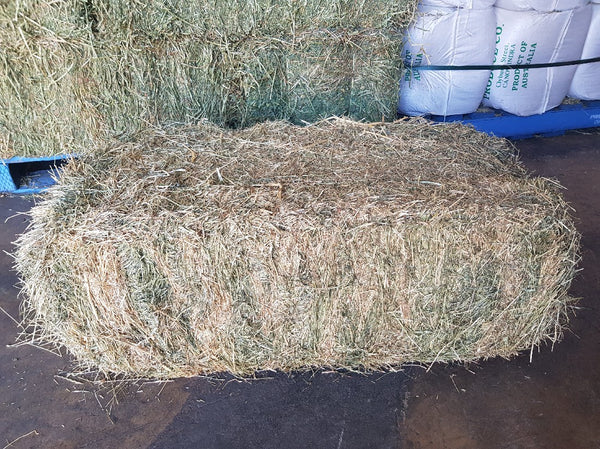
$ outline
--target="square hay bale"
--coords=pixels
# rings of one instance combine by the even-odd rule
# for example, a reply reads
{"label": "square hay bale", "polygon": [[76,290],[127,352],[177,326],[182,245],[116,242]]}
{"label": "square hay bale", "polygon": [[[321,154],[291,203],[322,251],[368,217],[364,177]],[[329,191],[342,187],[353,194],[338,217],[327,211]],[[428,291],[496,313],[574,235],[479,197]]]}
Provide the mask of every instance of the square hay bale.
{"label": "square hay bale", "polygon": [[395,118],[400,74],[402,37],[413,16],[418,0],[332,0],[243,0],[154,0],[147,2],[132,2],[120,0],[9,0],[0,3],[0,157],[78,153],[91,146],[106,144],[114,138],[123,138],[147,127],[175,123],[194,123],[203,119],[229,127],[243,127],[266,120],[282,119],[298,123],[311,122],[336,115],[371,121]]}
{"label": "square hay bale", "polygon": [[67,166],[60,181],[32,211],[31,228],[17,240],[16,265],[23,279],[25,321],[33,330],[32,341],[64,345],[84,367],[133,376],[179,377],[221,371],[244,375],[260,369],[294,370],[320,366],[373,369],[398,367],[402,362],[465,361],[498,356],[509,357],[522,350],[532,350],[543,340],[558,341],[572,300],[567,294],[578,258],[578,233],[555,183],[527,175],[507,142],[459,125],[434,125],[416,120],[377,125],[334,119],[303,127],[272,121],[242,130],[228,130],[206,123],[188,127],[153,129],[128,142],[91,152]]}

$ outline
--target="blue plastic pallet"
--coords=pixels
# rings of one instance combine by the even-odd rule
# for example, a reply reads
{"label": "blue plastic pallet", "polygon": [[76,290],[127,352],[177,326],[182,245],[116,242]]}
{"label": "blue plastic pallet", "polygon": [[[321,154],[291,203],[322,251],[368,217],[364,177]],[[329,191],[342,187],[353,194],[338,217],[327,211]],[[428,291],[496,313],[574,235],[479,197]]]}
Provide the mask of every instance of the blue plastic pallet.
{"label": "blue plastic pallet", "polygon": [[538,135],[551,136],[561,135],[570,130],[600,127],[600,101],[587,101],[576,104],[564,104],[543,114],[523,117],[500,111],[493,110],[489,112],[476,112],[471,114],[447,116],[431,116],[430,119],[436,122],[454,122],[458,121],[473,125],[477,130],[500,137],[505,137],[513,139],[523,139]]}
{"label": "blue plastic pallet", "polygon": [[56,178],[58,177],[61,166],[65,164],[75,156],[70,155],[60,155],[48,157],[36,158],[15,157],[10,159],[0,160],[0,193],[25,194],[35,194],[43,191],[55,183]]}

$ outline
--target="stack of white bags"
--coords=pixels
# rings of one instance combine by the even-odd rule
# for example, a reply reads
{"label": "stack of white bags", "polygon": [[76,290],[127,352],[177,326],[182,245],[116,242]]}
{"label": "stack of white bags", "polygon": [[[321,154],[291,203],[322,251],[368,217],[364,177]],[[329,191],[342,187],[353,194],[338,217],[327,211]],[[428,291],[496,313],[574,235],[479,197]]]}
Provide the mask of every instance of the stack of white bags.
{"label": "stack of white bags", "polygon": [[423,0],[419,7],[417,19],[406,35],[403,53],[405,68],[401,82],[399,112],[409,115],[431,114],[444,116],[474,112],[481,104],[522,116],[542,113],[561,104],[567,94],[579,99],[600,99],[600,63],[529,69],[471,70],[424,70],[418,66],[523,65],[569,61],[600,56],[600,0],[593,0],[596,4],[591,5],[588,0]]}

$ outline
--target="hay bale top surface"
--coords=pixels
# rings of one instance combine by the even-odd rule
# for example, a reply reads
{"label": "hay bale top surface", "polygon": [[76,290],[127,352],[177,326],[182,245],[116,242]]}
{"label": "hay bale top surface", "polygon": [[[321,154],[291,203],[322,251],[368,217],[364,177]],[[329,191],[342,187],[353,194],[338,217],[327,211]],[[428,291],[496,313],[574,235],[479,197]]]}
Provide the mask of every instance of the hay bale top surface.
{"label": "hay bale top surface", "polygon": [[[268,214],[270,218],[288,216],[339,226],[347,222],[377,222],[383,219],[405,220],[438,207],[494,209],[509,205],[524,193],[514,189],[515,177],[526,177],[525,172],[504,140],[491,138],[460,125],[433,126],[425,122],[415,121],[381,125],[362,124],[344,119],[334,119],[315,126],[299,127],[282,122],[269,122],[244,130],[225,130],[208,124],[172,130],[153,130],[133,142],[95,152],[72,164],[64,173],[63,188],[82,188],[74,198],[92,206],[130,213],[157,214],[206,210],[222,219],[246,220],[246,213]],[[528,205],[535,209],[536,203]]]}
{"label": "hay bale top surface", "polygon": [[172,377],[220,371],[247,374],[259,369],[300,369],[317,366],[377,369],[408,361],[467,360],[512,355],[548,339],[558,341],[571,299],[566,294],[576,267],[578,239],[568,209],[553,182],[528,176],[505,140],[493,138],[461,125],[434,125],[418,120],[375,125],[336,118],[303,128],[274,121],[243,130],[225,130],[206,123],[188,127],[151,130],[128,143],[91,152],[67,166],[58,185],[33,209],[31,229],[19,239],[16,258],[27,295],[23,312],[38,331],[34,339],[66,346],[83,366],[126,375]]}

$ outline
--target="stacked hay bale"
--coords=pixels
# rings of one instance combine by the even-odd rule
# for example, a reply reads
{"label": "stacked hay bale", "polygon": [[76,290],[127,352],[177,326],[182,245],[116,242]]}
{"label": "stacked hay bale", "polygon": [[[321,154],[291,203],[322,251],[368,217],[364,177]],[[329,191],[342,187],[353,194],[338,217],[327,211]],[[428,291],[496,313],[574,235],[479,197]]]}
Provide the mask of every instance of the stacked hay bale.
{"label": "stacked hay bale", "polygon": [[133,141],[88,154],[67,166],[58,185],[32,210],[31,228],[19,239],[16,260],[25,290],[24,313],[34,333],[34,341],[64,345],[84,367],[137,376],[177,377],[224,370],[243,375],[258,369],[299,369],[318,366],[376,369],[411,361],[424,362],[506,357],[545,341],[559,339],[571,300],[567,295],[577,260],[578,234],[554,182],[528,176],[507,143],[459,125],[432,125],[419,121],[372,125],[335,118],[306,128],[273,121],[242,130],[224,130],[209,124],[148,132]]}
{"label": "stacked hay bale", "polygon": [[153,0],[146,2],[128,2],[121,0],[9,0],[0,3],[0,157],[79,152],[113,137],[122,137],[150,125],[173,123],[192,123],[204,118],[221,125],[238,127],[269,119],[285,119],[296,123],[309,122],[334,115],[369,120],[394,119],[397,102],[403,32],[412,19],[417,0],[335,0],[326,2],[319,0]]}

